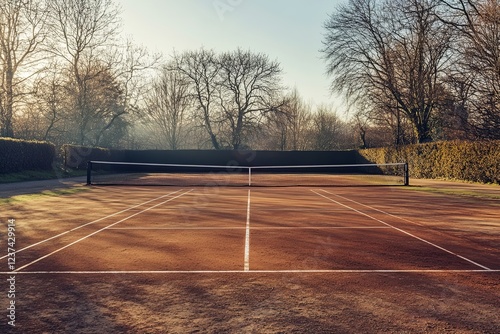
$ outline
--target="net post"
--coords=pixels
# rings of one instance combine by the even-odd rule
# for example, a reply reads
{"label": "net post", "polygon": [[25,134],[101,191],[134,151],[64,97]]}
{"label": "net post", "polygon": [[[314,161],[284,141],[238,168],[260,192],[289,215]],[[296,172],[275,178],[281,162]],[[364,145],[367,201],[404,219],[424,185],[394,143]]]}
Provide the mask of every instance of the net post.
{"label": "net post", "polygon": [[87,166],[87,185],[91,185],[91,176],[92,166],[92,162],[90,161],[88,161]]}
{"label": "net post", "polygon": [[405,186],[409,186],[409,168],[408,163],[405,163],[404,166],[404,184]]}
{"label": "net post", "polygon": [[248,167],[248,186],[251,186],[252,181],[251,178],[251,167]]}

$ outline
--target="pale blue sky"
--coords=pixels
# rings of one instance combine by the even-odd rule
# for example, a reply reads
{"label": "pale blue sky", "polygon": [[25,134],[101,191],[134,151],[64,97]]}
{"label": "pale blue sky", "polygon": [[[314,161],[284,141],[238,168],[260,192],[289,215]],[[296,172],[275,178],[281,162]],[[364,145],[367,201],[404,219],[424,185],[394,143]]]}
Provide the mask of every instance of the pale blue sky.
{"label": "pale blue sky", "polygon": [[239,47],[267,54],[271,59],[280,62],[284,72],[283,83],[290,88],[296,87],[305,100],[314,104],[338,104],[338,98],[332,97],[329,91],[329,80],[325,74],[325,65],[320,52],[324,31],[323,24],[338,5],[347,0],[161,0],[119,0],[123,13],[123,32],[134,39],[136,43],[145,46],[152,51],[158,51],[168,56],[174,51],[196,50],[203,47],[217,51],[231,51]]}

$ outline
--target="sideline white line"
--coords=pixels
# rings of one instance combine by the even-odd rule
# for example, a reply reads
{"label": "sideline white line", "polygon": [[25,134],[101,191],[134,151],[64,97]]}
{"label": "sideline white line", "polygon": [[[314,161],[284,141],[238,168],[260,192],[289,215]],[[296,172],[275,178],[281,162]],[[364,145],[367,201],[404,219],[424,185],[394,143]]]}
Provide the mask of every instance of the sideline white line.
{"label": "sideline white line", "polygon": [[250,202],[251,196],[251,192],[249,188],[247,198],[248,196],[247,203],[247,213],[246,226],[245,239],[244,260],[244,271],[249,271],[249,263],[250,243],[250,206],[251,200]]}
{"label": "sideline white line", "polygon": [[424,226],[423,224],[416,222],[410,220],[384,211],[362,203],[357,202],[348,198],[344,197],[340,195],[334,194],[326,190],[322,189],[320,189],[324,192],[333,195],[337,196],[344,199],[355,203],[368,208],[379,212],[390,216],[407,222],[412,224],[420,226]]}
{"label": "sideline white line", "polygon": [[[443,251],[453,255],[466,261],[485,270],[491,270],[491,269],[476,262],[458,254],[435,244],[431,242],[419,237],[412,234],[383,221],[351,207],[319,193],[313,190],[310,190],[314,193],[339,205],[340,205],[372,219],[390,227],[398,231],[410,236],[414,238],[430,245]],[[330,195],[338,196],[334,194]],[[358,202],[353,201],[354,203]]]}
{"label": "sideline white line", "polygon": [[159,206],[189,193],[194,190],[192,189],[180,194],[174,197],[172,197],[164,201],[129,216],[118,221],[112,224],[98,230],[69,244],[54,251],[31,262],[27,264],[16,269],[15,272],[18,272],[29,266],[38,262],[69,247],[96,234],[111,227],[129,219]]}
{"label": "sideline white line", "polygon": [[[84,224],[71,229],[51,237],[18,250],[15,252],[16,254],[23,251],[39,245],[46,242],[57,238],[82,228],[96,223],[101,221],[131,210],[136,208],[150,203],[157,200],[174,194],[178,192],[184,190],[182,189],[161,196],[147,201],[117,212],[109,215]],[[6,258],[8,255],[0,257],[0,259]]]}
{"label": "sideline white line", "polygon": [[[240,274],[238,273],[250,274],[254,273],[258,274],[265,273],[269,274],[280,273],[295,273],[299,274],[306,273],[314,274],[329,273],[365,273],[369,274],[388,273],[458,273],[500,273],[500,269],[491,270],[469,269],[385,269],[365,269],[358,269],[320,270],[251,270],[247,271],[243,270],[162,270],[155,271],[153,270],[133,271],[76,271],[31,271],[17,272],[14,274],[31,275],[62,274],[85,275],[119,274]],[[0,272],[0,275],[12,275],[14,272]]]}

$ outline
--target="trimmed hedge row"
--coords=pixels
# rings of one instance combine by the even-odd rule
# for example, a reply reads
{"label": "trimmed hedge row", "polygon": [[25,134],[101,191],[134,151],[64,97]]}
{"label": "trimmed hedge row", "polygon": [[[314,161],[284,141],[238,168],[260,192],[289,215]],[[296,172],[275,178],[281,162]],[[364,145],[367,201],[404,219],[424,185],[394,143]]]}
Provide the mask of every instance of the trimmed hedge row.
{"label": "trimmed hedge row", "polygon": [[369,149],[356,151],[314,152],[236,151],[193,150],[166,151],[162,150],[144,150],[140,151],[126,150],[113,150],[70,145],[64,145],[62,151],[65,167],[85,169],[88,161],[94,160],[139,162],[217,165],[243,165],[248,166],[271,165],[337,164],[365,163],[370,162],[376,163],[409,162],[410,176],[418,178],[461,180],[466,181],[500,184],[500,141],[480,141],[476,142],[450,141],[411,145],[399,147]]}
{"label": "trimmed hedge row", "polygon": [[66,167],[77,169],[86,169],[88,161],[123,161],[123,151],[119,150],[113,150],[102,148],[94,147],[94,148],[83,146],[66,144],[62,146],[61,151],[62,156],[64,165]]}
{"label": "trimmed hedge row", "polygon": [[395,148],[381,148],[360,150],[359,153],[367,160],[377,163],[408,162],[411,177],[421,178],[458,180],[475,182],[500,184],[500,141],[479,141],[475,142],[461,141],[450,141],[448,142],[440,142],[411,145]]}
{"label": "trimmed hedge row", "polygon": [[5,173],[20,172],[26,170],[48,170],[52,169],[52,165],[56,157],[55,145],[47,142],[33,141],[29,141],[7,138],[0,138],[0,172]]}

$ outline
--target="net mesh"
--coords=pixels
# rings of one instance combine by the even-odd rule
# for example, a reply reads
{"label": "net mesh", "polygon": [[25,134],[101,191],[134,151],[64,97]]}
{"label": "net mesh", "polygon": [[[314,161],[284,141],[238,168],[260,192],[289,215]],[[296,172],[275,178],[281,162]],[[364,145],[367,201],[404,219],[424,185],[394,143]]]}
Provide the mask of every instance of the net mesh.
{"label": "net mesh", "polygon": [[151,186],[209,186],[229,187],[248,186],[259,187],[308,186],[371,186],[394,185],[408,185],[408,179],[407,168],[405,163],[387,164],[324,165],[280,166],[225,166],[201,165],[160,164],[94,161],[89,163],[87,183],[97,185],[128,185]]}

